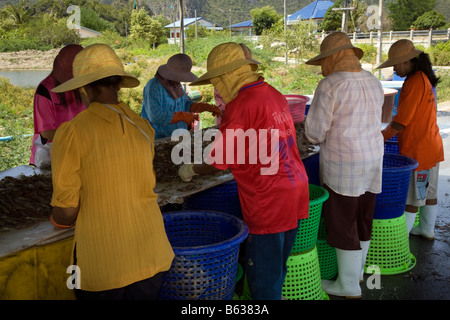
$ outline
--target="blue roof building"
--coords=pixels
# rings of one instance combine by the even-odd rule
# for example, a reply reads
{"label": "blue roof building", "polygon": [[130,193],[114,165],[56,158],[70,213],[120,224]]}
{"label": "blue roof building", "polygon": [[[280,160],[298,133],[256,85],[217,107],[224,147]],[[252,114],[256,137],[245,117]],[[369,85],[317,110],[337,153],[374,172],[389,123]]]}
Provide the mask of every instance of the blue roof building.
{"label": "blue roof building", "polygon": [[317,0],[306,6],[300,10],[292,14],[287,17],[287,23],[292,24],[296,23],[302,20],[319,19],[323,19],[325,14],[329,7],[334,5],[334,1],[324,0]]}

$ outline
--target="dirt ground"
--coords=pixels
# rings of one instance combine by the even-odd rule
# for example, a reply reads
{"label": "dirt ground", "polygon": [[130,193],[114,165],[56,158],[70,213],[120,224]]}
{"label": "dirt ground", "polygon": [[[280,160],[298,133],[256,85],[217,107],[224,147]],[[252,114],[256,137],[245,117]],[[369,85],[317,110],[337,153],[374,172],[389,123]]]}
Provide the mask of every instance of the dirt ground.
{"label": "dirt ground", "polygon": [[15,70],[19,69],[28,70],[52,70],[53,61],[60,49],[53,49],[48,51],[28,50],[16,52],[0,52],[0,70]]}

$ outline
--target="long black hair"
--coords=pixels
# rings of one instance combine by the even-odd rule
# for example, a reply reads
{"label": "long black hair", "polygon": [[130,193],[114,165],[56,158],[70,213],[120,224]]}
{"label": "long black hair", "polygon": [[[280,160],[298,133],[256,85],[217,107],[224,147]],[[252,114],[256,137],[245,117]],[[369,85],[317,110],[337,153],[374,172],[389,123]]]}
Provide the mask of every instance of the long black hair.
{"label": "long black hair", "polygon": [[411,58],[412,65],[413,63],[413,68],[409,75],[411,75],[417,72],[417,71],[421,71],[425,73],[425,74],[428,78],[432,86],[435,88],[439,81],[440,83],[440,78],[436,76],[432,68],[432,65],[429,57],[427,53],[422,52],[416,57],[412,59]]}

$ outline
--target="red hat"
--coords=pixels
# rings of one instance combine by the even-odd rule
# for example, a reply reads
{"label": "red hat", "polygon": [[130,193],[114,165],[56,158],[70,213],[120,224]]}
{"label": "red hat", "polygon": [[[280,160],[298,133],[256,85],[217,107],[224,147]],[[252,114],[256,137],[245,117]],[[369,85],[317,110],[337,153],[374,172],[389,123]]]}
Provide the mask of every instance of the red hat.
{"label": "red hat", "polygon": [[72,78],[73,78],[73,71],[72,64],[75,57],[83,48],[81,45],[73,44],[69,44],[61,49],[57,56],[55,58],[53,64],[53,69],[52,73],[53,75],[59,83],[63,83]]}

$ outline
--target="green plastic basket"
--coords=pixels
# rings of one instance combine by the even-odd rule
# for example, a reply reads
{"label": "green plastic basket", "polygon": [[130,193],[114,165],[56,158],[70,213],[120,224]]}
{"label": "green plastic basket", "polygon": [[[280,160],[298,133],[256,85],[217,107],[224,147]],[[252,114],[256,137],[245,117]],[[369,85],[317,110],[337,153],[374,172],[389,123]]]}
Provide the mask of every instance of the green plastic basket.
{"label": "green plastic basket", "polygon": [[336,248],[332,247],[327,244],[326,239],[318,239],[316,243],[318,254],[320,269],[321,278],[324,279],[329,280],[335,277],[337,273],[338,269],[336,253]]}
{"label": "green plastic basket", "polygon": [[365,265],[365,273],[368,267],[375,266],[379,267],[381,275],[393,275],[403,273],[412,269],[416,263],[415,257],[410,253],[409,238],[407,231],[406,220],[404,215],[397,218],[387,219],[373,219],[372,237]]}
{"label": "green plastic basket", "polygon": [[320,220],[322,211],[322,207],[323,203],[327,200],[329,196],[328,191],[321,187],[309,183],[309,218],[299,220],[299,225],[297,235],[291,252],[292,254],[306,251],[312,249],[315,245],[318,238],[318,233]]}
{"label": "green plastic basket", "polygon": [[289,300],[329,300],[328,295],[323,291],[321,283],[321,278],[318,254],[317,247],[315,246],[310,250],[305,252],[293,254],[288,258],[287,265],[287,272],[282,291],[282,296]]}

